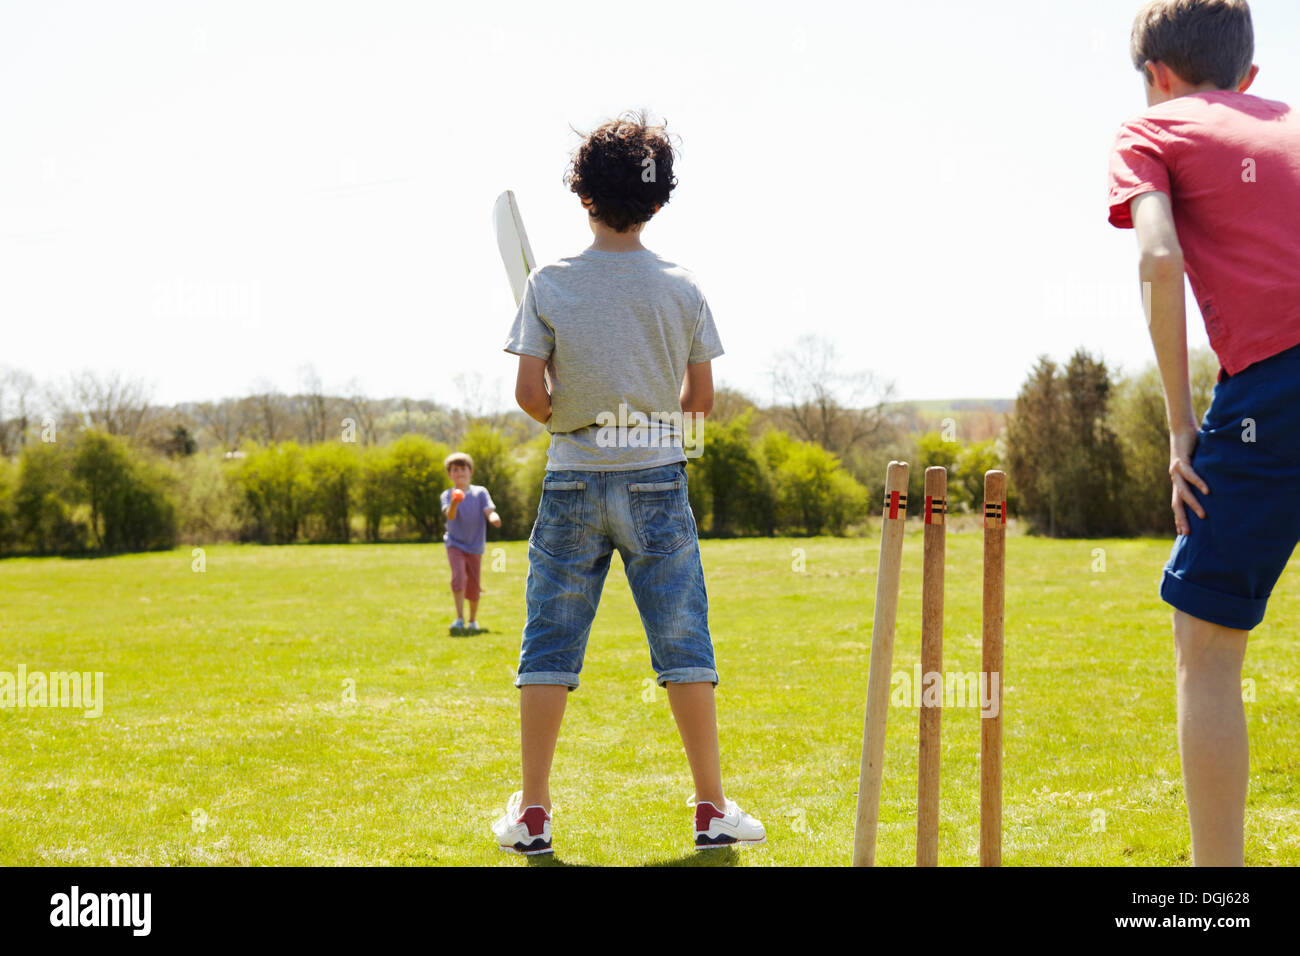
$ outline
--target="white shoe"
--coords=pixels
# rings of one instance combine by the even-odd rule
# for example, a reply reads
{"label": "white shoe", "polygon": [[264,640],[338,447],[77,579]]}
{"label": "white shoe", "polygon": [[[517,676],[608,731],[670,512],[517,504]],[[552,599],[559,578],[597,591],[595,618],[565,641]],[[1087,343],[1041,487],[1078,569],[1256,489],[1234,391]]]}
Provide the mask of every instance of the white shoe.
{"label": "white shoe", "polygon": [[475,634],[479,633],[481,629],[476,621],[471,621],[464,625],[465,634]]}
{"label": "white shoe", "polygon": [[525,855],[535,855],[553,852],[551,844],[551,816],[543,807],[536,805],[521,809],[522,791],[517,791],[510,797],[505,814],[492,824],[491,829],[502,851],[519,853]]}
{"label": "white shoe", "polygon": [[695,807],[695,849],[701,850],[735,846],[747,846],[765,843],[765,829],[761,822],[742,810],[733,800],[725,798],[725,811],[718,808],[712,803],[707,801],[696,803],[693,795],[686,805]]}

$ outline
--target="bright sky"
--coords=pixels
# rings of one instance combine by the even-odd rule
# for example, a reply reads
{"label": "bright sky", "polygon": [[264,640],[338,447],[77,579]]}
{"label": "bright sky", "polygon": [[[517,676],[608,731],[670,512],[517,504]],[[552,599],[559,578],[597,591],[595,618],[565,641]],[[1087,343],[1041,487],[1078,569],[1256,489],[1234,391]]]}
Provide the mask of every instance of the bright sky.
{"label": "bright sky", "polygon": [[[769,362],[804,331],[834,339],[848,368],[869,368],[894,380],[903,399],[1013,396],[1038,353],[1064,358],[1079,344],[1131,369],[1151,355],[1136,288],[1134,236],[1106,225],[1105,174],[1109,143],[1121,119],[1143,107],[1141,80],[1127,60],[1127,35],[1137,0],[862,3],[589,2],[460,4],[413,2],[21,2],[0,5],[0,362],[57,381],[73,369],[118,370],[151,382],[157,402],[245,395],[261,381],[291,392],[311,364],[327,388],[457,402],[455,374],[479,375],[510,405],[516,360],[500,350],[515,309],[491,233],[491,205],[502,188],[514,188],[534,249],[543,262],[580,251],[591,238],[576,198],[560,182],[575,135],[632,106],[653,109],[683,141],[674,199],[644,232],[646,246],[695,270],[709,298],[727,354],[714,362],[715,379],[770,400]],[[1260,96],[1300,101],[1300,6],[1292,0],[1253,0]],[[1206,339],[1193,310],[1192,343]]]}

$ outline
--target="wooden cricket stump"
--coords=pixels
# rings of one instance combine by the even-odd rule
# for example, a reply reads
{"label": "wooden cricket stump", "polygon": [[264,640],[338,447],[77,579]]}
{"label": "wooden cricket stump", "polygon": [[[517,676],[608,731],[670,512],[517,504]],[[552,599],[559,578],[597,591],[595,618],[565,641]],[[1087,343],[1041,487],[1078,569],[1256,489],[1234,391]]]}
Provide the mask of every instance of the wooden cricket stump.
{"label": "wooden cricket stump", "polygon": [[943,683],[939,685],[938,699],[927,704],[924,690],[932,674],[938,674],[942,680],[946,492],[947,472],[943,466],[932,466],[925,471],[924,532],[921,649],[922,697],[919,703],[918,790],[916,866],[936,866],[938,861],[940,746]]}
{"label": "wooden cricket stump", "polygon": [[907,462],[890,461],[887,469],[880,549],[868,678],[868,689],[859,782],[853,858],[853,866],[873,866],[875,859],[875,849],[882,780],[886,722],[890,695],[892,658],[896,624],[909,471]]}
{"label": "wooden cricket stump", "polygon": [[990,690],[992,704],[996,709],[993,717],[981,713],[980,866],[1000,866],[1002,829],[1002,761],[1005,551],[1006,507],[1006,473],[991,469],[985,476],[984,552],[982,642],[982,672]]}

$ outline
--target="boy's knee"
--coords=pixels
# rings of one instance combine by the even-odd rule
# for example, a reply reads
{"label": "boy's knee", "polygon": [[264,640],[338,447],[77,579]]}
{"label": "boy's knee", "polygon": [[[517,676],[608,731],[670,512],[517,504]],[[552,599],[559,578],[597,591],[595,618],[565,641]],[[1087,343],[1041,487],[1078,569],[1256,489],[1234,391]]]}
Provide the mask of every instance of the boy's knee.
{"label": "boy's knee", "polygon": [[1239,673],[1243,660],[1249,632],[1230,628],[1201,619],[1180,610],[1175,610],[1173,623],[1176,665],[1180,677],[1208,668],[1213,673],[1235,670]]}

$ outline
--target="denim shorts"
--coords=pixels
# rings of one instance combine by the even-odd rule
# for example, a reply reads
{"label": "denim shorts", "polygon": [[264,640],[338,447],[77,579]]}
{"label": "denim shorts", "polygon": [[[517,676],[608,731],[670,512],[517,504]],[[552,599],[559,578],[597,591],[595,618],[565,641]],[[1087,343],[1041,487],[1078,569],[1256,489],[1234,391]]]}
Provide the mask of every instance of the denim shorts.
{"label": "denim shorts", "polygon": [[694,517],[689,506],[684,463],[625,471],[547,471],[537,517],[530,539],[526,595],[527,613],[515,686],[550,683],[577,688],[590,632],[614,549],[618,549],[648,639],[651,661],[659,686],[669,682],[718,682],[708,623],[708,604]]}
{"label": "denim shorts", "polygon": [[1300,494],[1300,347],[1295,347],[1255,364],[1230,377],[1221,377],[1201,426],[1191,466],[1210,488],[1209,496],[1192,489],[1207,515],[1203,521],[1187,507],[1189,534],[1177,538],[1164,571],[1160,592],[1165,602],[1197,618],[1234,629],[1251,630],[1263,620],[1268,599],[1300,538],[1300,512],[1295,503]]}

